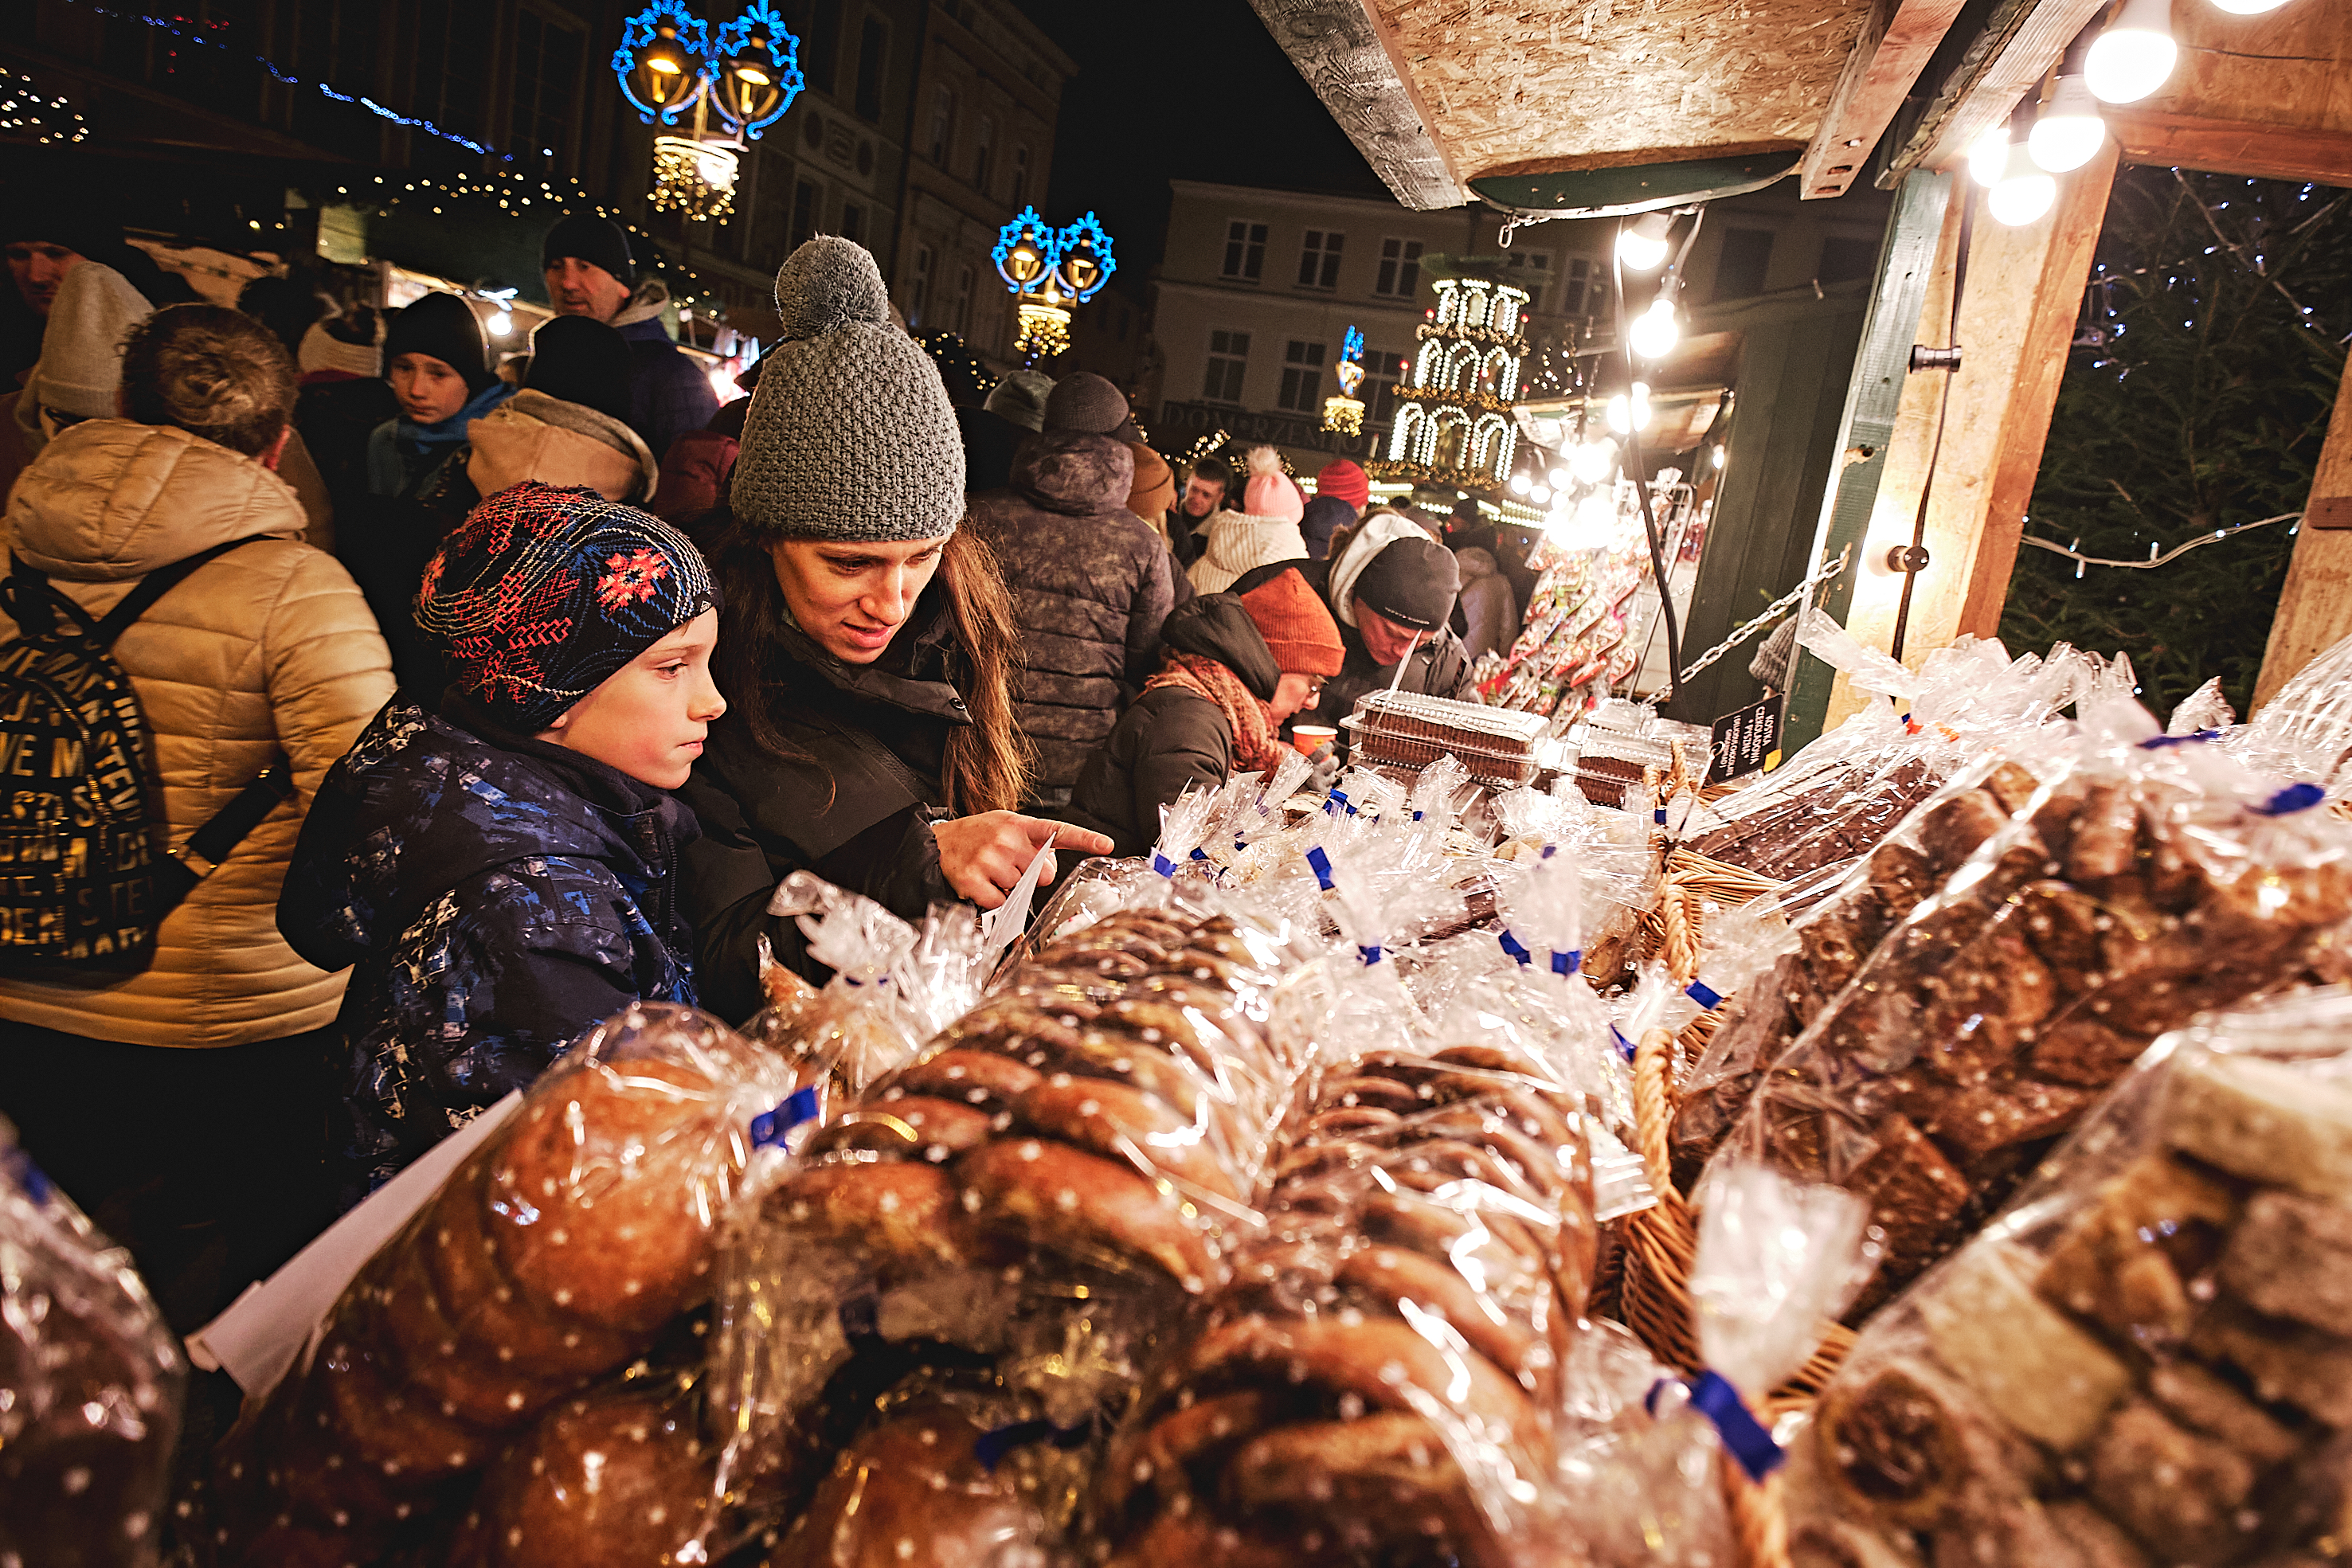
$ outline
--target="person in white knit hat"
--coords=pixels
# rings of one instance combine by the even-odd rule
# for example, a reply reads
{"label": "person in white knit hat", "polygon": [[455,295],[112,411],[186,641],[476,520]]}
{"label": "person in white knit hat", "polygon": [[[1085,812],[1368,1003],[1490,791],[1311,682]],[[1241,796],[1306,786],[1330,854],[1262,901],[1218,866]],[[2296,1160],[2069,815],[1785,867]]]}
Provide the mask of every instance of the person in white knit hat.
{"label": "person in white knit hat", "polygon": [[1278,562],[1310,559],[1300,527],[1305,504],[1297,487],[1283,471],[1278,453],[1271,446],[1259,446],[1247,453],[1242,509],[1220,511],[1209,522],[1205,551],[1187,573],[1198,593],[1222,592],[1252,570]]}

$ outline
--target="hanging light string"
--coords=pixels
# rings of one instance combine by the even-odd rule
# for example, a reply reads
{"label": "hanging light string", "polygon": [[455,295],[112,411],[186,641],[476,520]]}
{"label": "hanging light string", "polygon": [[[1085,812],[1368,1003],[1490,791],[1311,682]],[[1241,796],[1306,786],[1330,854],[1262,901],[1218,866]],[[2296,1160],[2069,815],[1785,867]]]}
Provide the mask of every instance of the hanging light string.
{"label": "hanging light string", "polygon": [[[403,127],[416,130],[482,155],[511,162],[512,154],[437,126],[427,119],[404,115],[362,94],[346,93],[323,81],[307,82],[263,55],[255,54],[248,57],[279,83],[290,87],[311,86],[329,99],[359,107]],[[173,20],[140,12],[121,10],[90,0],[77,0],[102,16],[140,23],[189,43],[209,47],[236,57],[240,51],[216,39],[189,29]]]}
{"label": "hanging light string", "polygon": [[[40,144],[81,142],[90,135],[88,123],[67,99],[42,95],[31,78],[15,71],[0,68],[0,129],[32,131]],[[56,118],[61,114],[68,123],[59,123]]]}
{"label": "hanging light string", "polygon": [[[2302,326],[2332,336],[2311,308],[2301,305],[2268,270],[2266,256],[2250,249],[2257,242],[2231,243],[2221,230],[2212,207],[2200,200],[2179,168],[2170,171],[2199,211],[2218,243],[2197,253],[2168,261],[2134,267],[2109,269],[2102,264],[2084,286],[2086,312],[2092,294],[2098,296],[2100,311],[2114,317],[2113,290],[2124,278],[2161,274],[2170,282],[2178,282],[2177,274],[2223,250],[2278,291],[2294,309]],[[2294,240],[2337,213],[2352,197],[2350,193],[2330,202],[2284,232],[2284,239]],[[2334,340],[2340,345],[2352,344],[2352,332]],[[2305,184],[2304,191],[2307,196],[2315,187]]]}
{"label": "hanging light string", "polygon": [[2323,330],[2311,308],[2303,306],[2267,268],[2264,257],[2259,253],[2249,254],[2249,246],[2232,242],[2223,234],[2212,211],[2198,199],[2180,169],[2176,167],[2170,172],[2222,247],[2280,294],[2295,311],[2299,322],[2315,330]]}
{"label": "hanging light string", "polygon": [[2076,578],[2081,580],[2084,567],[2092,565],[2137,570],[2148,570],[2159,567],[2193,549],[2224,539],[2235,535],[2283,522],[2294,522],[2296,526],[2289,530],[2291,537],[2297,533],[2304,512],[2295,511],[2201,534],[2158,554],[2159,545],[2151,541],[2149,559],[2138,560],[2090,557],[2080,554],[2076,549],[2029,534],[2021,537],[2024,542],[2076,562]]}

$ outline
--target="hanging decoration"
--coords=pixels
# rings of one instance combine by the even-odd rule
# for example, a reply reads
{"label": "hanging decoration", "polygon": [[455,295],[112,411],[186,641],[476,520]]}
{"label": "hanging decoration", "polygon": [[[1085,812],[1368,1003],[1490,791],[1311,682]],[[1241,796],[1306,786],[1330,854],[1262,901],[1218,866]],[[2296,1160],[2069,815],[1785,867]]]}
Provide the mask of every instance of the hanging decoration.
{"label": "hanging decoration", "polygon": [[1433,279],[1438,304],[1417,331],[1419,345],[1398,396],[1387,457],[1367,466],[1371,476],[1490,491],[1503,487],[1510,475],[1518,435],[1512,406],[1518,395],[1521,366],[1529,350],[1519,325],[1528,297],[1525,290],[1474,272]]}
{"label": "hanging decoration", "polygon": [[1015,297],[1019,329],[1013,348],[1030,364],[1059,356],[1070,348],[1069,329],[1074,308],[1092,298],[1118,268],[1110,238],[1092,211],[1062,230],[1052,229],[1033,204],[1002,226],[991,256],[1009,291]]}
{"label": "hanging decoration", "polygon": [[[656,0],[627,21],[611,64],[625,97],[646,124],[671,129],[656,135],[652,206],[679,213],[689,221],[724,222],[731,214],[742,150],[784,113],[806,83],[797,62],[798,42],[767,0],[754,0],[750,8],[715,32],[679,0]],[[722,129],[712,131],[709,121],[715,111]]]}
{"label": "hanging decoration", "polygon": [[1340,357],[1335,371],[1339,394],[1325,401],[1323,429],[1351,437],[1360,435],[1366,405],[1354,395],[1365,374],[1362,359],[1365,348],[1363,333],[1352,324],[1346,330]]}
{"label": "hanging decoration", "polygon": [[39,92],[30,78],[12,70],[0,68],[0,130],[31,131],[39,144],[74,144],[89,139],[89,124],[66,99],[47,96]]}

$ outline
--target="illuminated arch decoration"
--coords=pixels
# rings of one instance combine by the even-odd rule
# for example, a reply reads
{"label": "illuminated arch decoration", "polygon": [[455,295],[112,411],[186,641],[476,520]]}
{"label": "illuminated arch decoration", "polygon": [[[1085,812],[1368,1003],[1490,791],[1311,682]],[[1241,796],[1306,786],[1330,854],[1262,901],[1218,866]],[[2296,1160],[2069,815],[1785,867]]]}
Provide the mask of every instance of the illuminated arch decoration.
{"label": "illuminated arch decoration", "polygon": [[[677,0],[652,0],[646,9],[625,22],[623,39],[610,62],[625,98],[646,124],[677,125],[679,114],[699,102],[713,76],[713,49],[707,24]],[[674,41],[689,69],[677,74],[692,76],[677,92],[662,102],[647,103],[638,78],[640,61],[660,43]]]}
{"label": "illuminated arch decoration", "polygon": [[1518,395],[1528,345],[1518,330],[1528,296],[1525,290],[1494,278],[1485,264],[1473,264],[1465,273],[1432,278],[1437,304],[1420,329],[1407,383],[1398,388],[1395,421],[1386,444],[1386,456],[1369,465],[1374,477],[1467,490],[1500,491],[1507,486],[1518,439],[1511,402]]}
{"label": "illuminated arch decoration", "polygon": [[716,60],[730,63],[758,49],[762,39],[772,68],[774,85],[781,89],[781,98],[772,108],[747,119],[737,119],[723,94],[719,98],[722,119],[735,133],[748,140],[758,140],[765,129],[782,117],[805,87],[805,77],[797,61],[798,40],[767,0],[751,0],[751,4],[733,21],[720,27],[716,36]]}

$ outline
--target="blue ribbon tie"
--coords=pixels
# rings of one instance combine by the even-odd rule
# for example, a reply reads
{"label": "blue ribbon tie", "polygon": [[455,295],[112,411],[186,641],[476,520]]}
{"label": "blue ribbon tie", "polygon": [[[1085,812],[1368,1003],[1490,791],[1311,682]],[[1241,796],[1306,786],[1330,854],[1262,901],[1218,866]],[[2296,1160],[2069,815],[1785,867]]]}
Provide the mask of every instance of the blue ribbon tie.
{"label": "blue ribbon tie", "polygon": [[2323,787],[2315,783],[2305,782],[2289,786],[2277,791],[2253,809],[2259,814],[2274,817],[2294,813],[2320,804],[2324,800],[2326,792]]}
{"label": "blue ribbon tie", "polygon": [[[1685,1383],[1693,1406],[1715,1426],[1725,1448],[1754,1482],[1760,1483],[1785,1462],[1787,1454],[1748,1410],[1735,1387],[1719,1375],[1710,1370]],[[1659,1379],[1645,1397],[1645,1407],[1654,1416],[1659,1391],[1672,1379]]]}
{"label": "blue ribbon tie", "polygon": [[1067,1427],[1057,1427],[1042,1417],[1000,1427],[982,1435],[974,1444],[974,1455],[992,1474],[999,1463],[1015,1448],[1044,1441],[1061,1450],[1069,1451],[1084,1446],[1092,1434],[1093,1423],[1087,1422]]}
{"label": "blue ribbon tie", "polygon": [[1359,945],[1360,960],[1367,967],[1376,965],[1381,961],[1382,948],[1377,945]]}
{"label": "blue ribbon tie", "polygon": [[1520,966],[1530,965],[1532,956],[1530,950],[1519,943],[1511,932],[1507,929],[1500,933],[1498,939],[1502,949]]}
{"label": "blue ribbon tie", "polygon": [[1550,968],[1554,974],[1563,977],[1572,976],[1580,972],[1581,958],[1580,950],[1572,950],[1563,953],[1555,950],[1550,956]]}
{"label": "blue ribbon tie", "polygon": [[795,1092],[774,1108],[753,1118],[749,1128],[754,1146],[782,1145],[788,1134],[796,1127],[815,1118],[819,1112],[818,1089],[813,1085]]}
{"label": "blue ribbon tie", "polygon": [[1172,877],[1174,872],[1177,868],[1176,864],[1162,854],[1155,852],[1151,862],[1153,871],[1164,877]]}
{"label": "blue ribbon tie", "polygon": [[1637,1049],[1633,1041],[1630,1040],[1612,1023],[1612,1031],[1622,1055],[1629,1062],[1636,1060]]}
{"label": "blue ribbon tie", "polygon": [[2222,732],[2217,728],[2209,728],[2183,736],[2159,736],[2151,737],[2139,743],[2139,748],[2150,750],[2167,749],[2186,745],[2208,742],[2220,737]]}
{"label": "blue ribbon tie", "polygon": [[1206,861],[1210,858],[1206,854],[1204,849],[1196,846],[1191,852],[1190,859],[1196,861]]}
{"label": "blue ribbon tie", "polygon": [[1653,819],[1654,824],[1663,825],[1667,821],[1667,812],[1664,806],[1654,807]]}
{"label": "blue ribbon tie", "polygon": [[1331,866],[1326,851],[1320,846],[1316,846],[1308,851],[1306,858],[1316,876],[1321,890],[1328,893],[1333,890],[1334,883]]}
{"label": "blue ribbon tie", "polygon": [[1353,809],[1346,793],[1334,787],[1329,792],[1323,809],[1328,815],[1338,816],[1343,809],[1353,815]]}
{"label": "blue ribbon tie", "polygon": [[1712,1010],[1720,1006],[1723,1000],[1723,996],[1701,981],[1696,980],[1685,988],[1685,993],[1705,1010]]}
{"label": "blue ribbon tie", "polygon": [[1424,818],[1425,812],[1418,810],[1412,812],[1411,821],[1414,822],[1422,821]]}
{"label": "blue ribbon tie", "polygon": [[1543,846],[1539,858],[1546,860],[1552,858],[1557,852],[1557,845],[1549,843]]}

